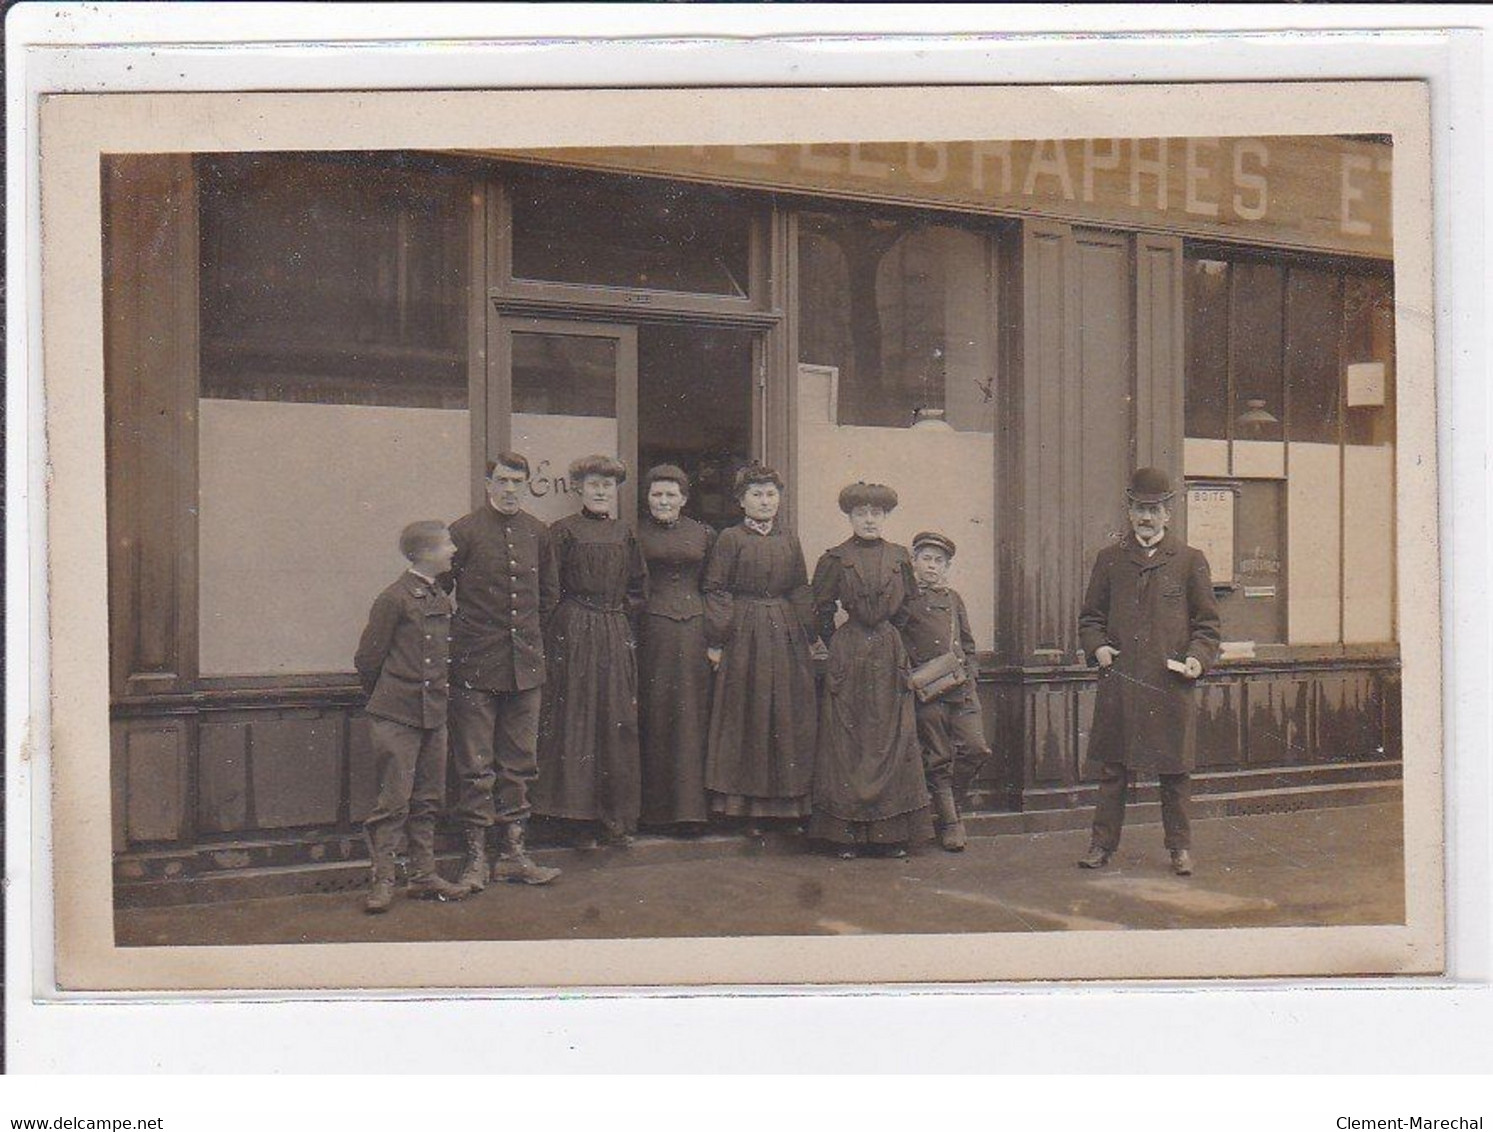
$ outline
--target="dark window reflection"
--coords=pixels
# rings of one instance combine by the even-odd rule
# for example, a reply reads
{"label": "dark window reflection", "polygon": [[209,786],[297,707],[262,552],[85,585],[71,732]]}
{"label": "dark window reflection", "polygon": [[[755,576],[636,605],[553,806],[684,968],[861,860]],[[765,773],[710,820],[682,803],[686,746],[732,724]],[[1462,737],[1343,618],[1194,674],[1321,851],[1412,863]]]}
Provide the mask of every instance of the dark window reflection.
{"label": "dark window reflection", "polygon": [[800,220],[800,362],[833,366],[838,372],[837,424],[905,427],[928,419],[962,431],[991,431],[994,421],[994,307],[989,285],[989,240],[985,233],[919,220],[860,215],[805,214]]}
{"label": "dark window reflection", "polygon": [[612,338],[545,333],[517,332],[512,335],[512,411],[519,413],[613,418],[617,415],[617,342]]}
{"label": "dark window reflection", "polygon": [[1283,270],[1271,264],[1241,262],[1233,264],[1231,273],[1233,314],[1229,347],[1234,379],[1233,399],[1234,435],[1235,440],[1280,440],[1283,436],[1282,300],[1283,296]]}
{"label": "dark window reflection", "polygon": [[749,295],[752,210],[740,200],[718,190],[652,178],[577,173],[565,170],[524,170],[511,177],[513,272],[516,279],[740,297]]}
{"label": "dark window reflection", "polygon": [[1332,271],[1292,267],[1287,275],[1287,333],[1286,352],[1289,440],[1338,444],[1341,371],[1339,361],[1342,329],[1341,276]]}
{"label": "dark window reflection", "polygon": [[467,403],[468,189],[465,180],[437,173],[393,155],[321,160],[274,154],[245,154],[208,157],[201,162],[201,389],[204,397],[310,402],[465,407]]}
{"label": "dark window reflection", "polygon": [[1188,261],[1186,277],[1189,312],[1187,323],[1187,363],[1185,407],[1187,436],[1206,439],[1227,439],[1229,407],[1229,265],[1221,260],[1197,258]]}

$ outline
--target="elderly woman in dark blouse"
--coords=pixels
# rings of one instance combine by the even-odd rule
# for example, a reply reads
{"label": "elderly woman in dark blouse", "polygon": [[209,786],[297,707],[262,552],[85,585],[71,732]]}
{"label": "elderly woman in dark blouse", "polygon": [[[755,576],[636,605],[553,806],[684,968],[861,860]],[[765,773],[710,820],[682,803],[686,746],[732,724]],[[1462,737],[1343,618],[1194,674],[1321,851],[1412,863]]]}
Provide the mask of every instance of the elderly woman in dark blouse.
{"label": "elderly woman in dark blouse", "polygon": [[[864,851],[895,857],[905,856],[909,845],[932,839],[933,830],[909,682],[910,666],[902,639],[893,622],[917,588],[908,550],[882,538],[882,524],[897,502],[896,492],[884,485],[857,483],[842,490],[838,503],[851,522],[852,537],[824,553],[817,565],[812,587],[819,639],[828,642],[828,668],[820,723],[810,836],[839,846],[841,857],[853,857]],[[843,609],[848,619],[837,627],[837,611]]]}
{"label": "elderly woman in dark blouse", "polygon": [[633,624],[645,604],[647,574],[641,548],[630,523],[611,517],[618,486],[627,478],[624,464],[610,457],[598,454],[574,462],[569,476],[583,503],[580,512],[556,521],[549,530],[559,576],[561,600],[550,622],[546,643],[547,670],[539,737],[539,775],[532,800],[536,814],[585,823],[577,843],[590,846],[598,829],[608,843],[625,848],[636,828],[640,807],[637,677]]}
{"label": "elderly woman in dark blouse", "polygon": [[745,514],[742,523],[722,531],[707,564],[704,583],[711,662],[717,666],[707,752],[706,779],[712,813],[743,818],[759,829],[765,819],[796,821],[809,815],[816,726],[815,686],[810,657],[811,598],[801,544],[776,518],[785,484],[773,469],[753,464],[737,475],[736,496]]}
{"label": "elderly woman in dark blouse", "polygon": [[649,574],[648,600],[640,624],[640,714],[642,789],[641,824],[679,826],[682,831],[701,829],[708,818],[704,773],[710,705],[711,666],[707,657],[702,572],[716,538],[712,527],[681,514],[689,493],[689,477],[680,467],[664,464],[649,470],[644,487],[648,511],[637,531]]}

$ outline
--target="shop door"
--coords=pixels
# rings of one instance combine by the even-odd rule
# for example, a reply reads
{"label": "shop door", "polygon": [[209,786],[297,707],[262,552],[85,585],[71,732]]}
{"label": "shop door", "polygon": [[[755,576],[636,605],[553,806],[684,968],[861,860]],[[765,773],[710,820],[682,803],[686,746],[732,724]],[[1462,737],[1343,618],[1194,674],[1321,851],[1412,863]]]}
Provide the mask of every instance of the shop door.
{"label": "shop door", "polygon": [[666,463],[681,466],[692,482],[686,513],[721,529],[740,518],[730,491],[737,471],[763,453],[763,336],[756,332],[683,323],[626,324],[498,316],[491,325],[487,455],[508,447],[527,456],[531,464],[529,510],[547,522],[573,512],[579,504],[566,473],[571,460],[592,453],[617,455],[631,473],[619,494],[618,514],[631,518],[647,512],[641,484],[648,467]]}
{"label": "shop door", "polygon": [[[580,503],[567,477],[571,461],[595,453],[617,456],[632,470],[637,466],[637,328],[629,325],[550,319],[497,317],[491,339],[487,455],[509,448],[529,458],[531,469],[527,509],[548,523],[576,511]],[[636,511],[636,476],[631,475],[618,494],[618,514],[630,517]]]}
{"label": "shop door", "polygon": [[[735,474],[746,464],[762,458],[762,336],[748,331],[682,324],[658,324],[639,327],[638,428],[639,480],[653,466],[670,463],[684,470],[692,484],[684,514],[721,529],[740,519],[733,492]],[[646,499],[639,499],[640,515],[646,511]]]}

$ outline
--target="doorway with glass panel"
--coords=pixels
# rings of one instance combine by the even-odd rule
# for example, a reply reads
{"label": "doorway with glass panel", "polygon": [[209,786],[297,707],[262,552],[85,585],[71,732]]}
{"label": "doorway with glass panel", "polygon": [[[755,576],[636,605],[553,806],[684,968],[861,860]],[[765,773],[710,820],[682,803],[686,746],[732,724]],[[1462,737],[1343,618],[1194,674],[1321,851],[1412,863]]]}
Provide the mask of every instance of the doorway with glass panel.
{"label": "doorway with glass panel", "polygon": [[737,471],[760,454],[756,412],[760,335],[747,331],[678,324],[629,324],[575,320],[504,317],[499,320],[495,392],[507,422],[505,445],[527,456],[531,464],[529,509],[549,522],[579,506],[566,472],[572,460],[591,453],[617,454],[631,471],[619,497],[619,512],[625,516],[637,516],[644,505],[638,488],[647,469],[666,462],[683,468],[693,485],[686,513],[721,529],[738,518],[730,490]]}
{"label": "doorway with glass panel", "polygon": [[590,452],[617,455],[631,472],[617,500],[619,514],[632,519],[645,507],[639,487],[648,468],[664,463],[679,465],[693,484],[685,513],[720,528],[739,517],[730,490],[740,467],[771,452],[765,432],[769,346],[781,332],[781,311],[771,295],[767,237],[774,218],[765,200],[697,185],[560,168],[512,167],[490,187],[487,207],[489,294],[483,446],[488,457],[503,447],[519,451],[531,460],[530,510],[550,522],[579,506],[566,472],[571,461]]}

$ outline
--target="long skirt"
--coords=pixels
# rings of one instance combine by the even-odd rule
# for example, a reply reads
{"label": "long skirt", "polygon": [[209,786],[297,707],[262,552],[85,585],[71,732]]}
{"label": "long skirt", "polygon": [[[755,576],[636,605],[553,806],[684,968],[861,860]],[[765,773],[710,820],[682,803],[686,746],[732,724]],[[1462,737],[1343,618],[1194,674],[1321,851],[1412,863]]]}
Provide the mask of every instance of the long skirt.
{"label": "long skirt", "polygon": [[641,764],[642,793],[641,820],[645,824],[698,823],[708,819],[705,783],[705,754],[709,725],[711,672],[707,657],[703,615],[683,621],[659,615],[644,616],[639,653]]}
{"label": "long skirt", "polygon": [[706,767],[706,783],[713,813],[743,817],[798,817],[809,815],[815,747],[817,703],[807,635],[787,599],[754,599],[737,596],[732,631],[716,674]]}
{"label": "long skirt", "polygon": [[615,830],[635,830],[640,810],[640,782],[636,661],[629,622],[623,612],[594,610],[566,600],[554,614],[547,643],[547,671],[541,715],[538,754],[539,772],[532,796],[533,810],[541,816],[600,822]]}
{"label": "long skirt", "polygon": [[932,838],[933,828],[916,727],[913,695],[907,685],[909,663],[899,634],[888,622],[869,629],[851,622],[836,632],[831,640],[813,792],[813,815],[809,832],[815,838],[841,844],[913,844]]}

